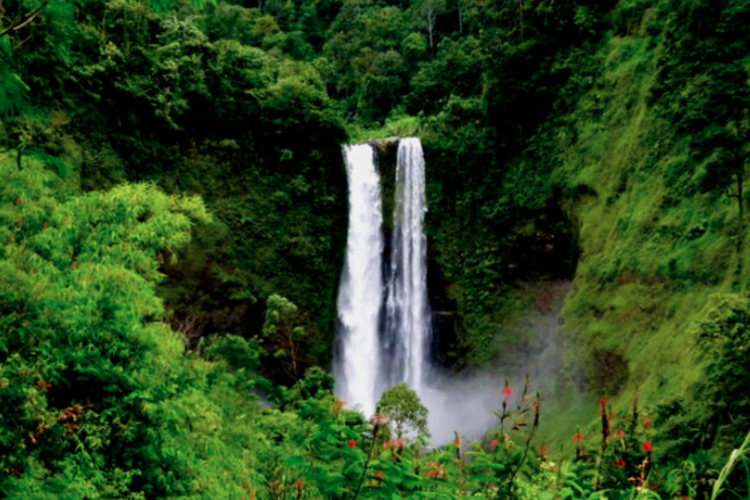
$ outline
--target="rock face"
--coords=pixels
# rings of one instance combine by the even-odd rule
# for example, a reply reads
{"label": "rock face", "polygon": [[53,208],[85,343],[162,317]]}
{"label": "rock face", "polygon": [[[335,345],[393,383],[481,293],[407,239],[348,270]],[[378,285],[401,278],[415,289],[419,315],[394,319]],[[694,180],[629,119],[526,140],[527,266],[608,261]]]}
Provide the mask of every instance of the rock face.
{"label": "rock face", "polygon": [[383,228],[386,234],[391,234],[393,226],[393,216],[395,204],[395,187],[396,175],[397,155],[400,138],[396,137],[374,140],[367,142],[376,150],[376,158],[377,166],[380,172],[381,180],[381,188],[383,207],[383,214],[385,214],[383,221]]}

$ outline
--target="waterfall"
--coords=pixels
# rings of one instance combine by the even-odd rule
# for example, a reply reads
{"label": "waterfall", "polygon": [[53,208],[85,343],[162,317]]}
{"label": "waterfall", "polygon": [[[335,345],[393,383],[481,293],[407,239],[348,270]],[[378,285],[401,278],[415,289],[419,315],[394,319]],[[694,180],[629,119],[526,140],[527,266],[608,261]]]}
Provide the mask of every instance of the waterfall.
{"label": "waterfall", "polygon": [[372,415],[380,395],[378,391],[378,379],[380,371],[379,319],[382,300],[382,266],[381,262],[383,247],[382,224],[382,205],[380,189],[380,179],[374,163],[374,151],[370,145],[345,146],[344,151],[349,189],[349,220],[345,266],[343,270],[338,294],[339,342],[336,364],[337,388],[338,396],[352,406],[359,406],[366,416]]}
{"label": "waterfall", "polygon": [[385,336],[393,345],[386,347],[394,355],[390,356],[390,366],[387,370],[392,384],[406,382],[418,394],[422,392],[426,360],[426,349],[431,330],[429,308],[427,296],[426,240],[423,230],[423,224],[426,211],[424,161],[420,139],[407,138],[400,141],[398,150],[396,174],[396,194],[391,254],[391,263],[387,286]]}
{"label": "waterfall", "polygon": [[349,189],[349,223],[346,258],[339,289],[338,302],[339,329],[334,368],[337,381],[337,395],[353,407],[359,407],[367,417],[372,416],[382,391],[404,381],[419,394],[423,391],[427,359],[427,346],[431,332],[430,315],[427,293],[426,242],[423,226],[426,211],[424,161],[420,139],[406,138],[399,142],[397,159],[395,205],[389,263],[384,274],[383,267],[382,205],[379,176],[374,163],[374,151],[368,144],[344,147]]}

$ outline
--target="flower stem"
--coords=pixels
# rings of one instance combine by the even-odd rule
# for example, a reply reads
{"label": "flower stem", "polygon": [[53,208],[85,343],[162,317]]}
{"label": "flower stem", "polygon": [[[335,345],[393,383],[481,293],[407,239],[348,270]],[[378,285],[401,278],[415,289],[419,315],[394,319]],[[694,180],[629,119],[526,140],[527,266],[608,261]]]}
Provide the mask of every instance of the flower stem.
{"label": "flower stem", "polygon": [[370,449],[369,449],[366,461],[359,479],[357,487],[354,494],[353,500],[357,499],[364,481],[370,463],[372,459],[373,452],[375,448],[376,443],[378,434],[380,430],[381,425],[375,424]]}

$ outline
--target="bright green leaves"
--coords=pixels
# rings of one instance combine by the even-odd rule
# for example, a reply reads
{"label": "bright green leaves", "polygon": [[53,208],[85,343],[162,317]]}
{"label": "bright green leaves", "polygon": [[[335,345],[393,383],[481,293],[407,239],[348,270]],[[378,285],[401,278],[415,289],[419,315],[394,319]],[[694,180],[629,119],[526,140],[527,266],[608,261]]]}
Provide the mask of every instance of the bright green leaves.
{"label": "bright green leaves", "polygon": [[410,389],[406,383],[401,383],[391,388],[383,394],[377,406],[377,412],[387,417],[388,423],[392,435],[395,439],[421,442],[425,442],[430,436],[427,419],[428,411],[422,404],[415,392]]}
{"label": "bright green leaves", "polygon": [[[124,185],[111,190],[80,194],[68,179],[67,183],[45,169],[39,161],[28,159],[21,171],[5,154],[0,162],[0,311],[0,404],[3,420],[17,423],[0,431],[0,469],[20,471],[17,477],[3,478],[0,489],[15,491],[29,487],[40,494],[72,495],[90,482],[105,489],[124,489],[130,481],[114,469],[100,470],[107,452],[119,456],[118,443],[110,434],[124,430],[126,420],[138,417],[135,408],[126,409],[122,402],[141,392],[152,401],[176,393],[180,382],[165,375],[167,365],[180,360],[184,343],[161,322],[165,310],[154,292],[161,264],[189,241],[192,224],[211,220],[199,198],[168,196],[149,184]],[[64,465],[54,464],[62,452],[74,454]],[[164,384],[159,390],[148,390],[157,381]],[[33,470],[49,470],[37,479]]]}
{"label": "bright green leaves", "polygon": [[167,196],[150,184],[120,186],[110,191],[100,191],[59,201],[54,198],[70,196],[65,187],[56,191],[54,183],[60,184],[60,179],[45,170],[37,163],[29,165],[22,172],[17,172],[14,165],[5,162],[0,168],[7,181],[0,192],[0,236],[17,243],[23,242],[36,255],[27,258],[41,257],[61,270],[88,263],[104,265],[115,265],[129,271],[134,271],[153,283],[159,279],[158,267],[178,248],[187,244],[190,238],[189,232],[194,222],[208,222],[210,218],[201,200],[197,198]]}
{"label": "bright green leaves", "polygon": [[227,362],[230,367],[237,370],[245,370],[249,372],[254,372],[259,368],[260,364],[259,360],[261,352],[257,342],[249,342],[235,335],[227,335],[219,337],[211,337],[208,345],[205,349],[205,356],[209,359],[220,358]]}
{"label": "bright green leaves", "polygon": [[267,303],[266,318],[262,329],[262,333],[264,337],[274,334],[281,327],[290,328],[292,323],[298,314],[298,308],[291,302],[287,299],[276,294],[269,296]]}
{"label": "bright green leaves", "polygon": [[200,199],[169,196],[158,191],[155,186],[147,184],[119,186],[107,192],[94,192],[70,201],[60,206],[51,222],[56,228],[49,231],[41,233],[29,244],[38,251],[69,255],[76,261],[83,263],[91,261],[105,263],[116,262],[129,270],[137,272],[150,281],[155,281],[159,278],[158,267],[178,249],[188,243],[193,222],[209,222],[209,217]]}

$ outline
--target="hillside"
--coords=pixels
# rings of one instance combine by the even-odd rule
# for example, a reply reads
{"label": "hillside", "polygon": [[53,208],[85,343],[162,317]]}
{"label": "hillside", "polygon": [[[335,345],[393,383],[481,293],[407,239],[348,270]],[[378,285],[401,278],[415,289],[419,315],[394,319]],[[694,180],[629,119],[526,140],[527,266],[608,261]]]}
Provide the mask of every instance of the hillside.
{"label": "hillside", "polygon": [[[750,129],[750,1],[627,0],[600,2],[589,0],[341,0],[229,2],[58,1],[6,3],[0,9],[0,492],[11,498],[318,498],[463,497],[594,498],[607,488],[619,499],[650,483],[659,497],[707,498],[729,451],[740,446],[750,426],[748,256],[746,168]],[[460,440],[424,455],[420,439],[396,446],[395,429],[351,411],[334,398],[329,373],[337,325],[336,296],[346,246],[347,182],[340,146],[345,143],[418,135],[426,158],[429,292],[439,334],[434,361],[448,377],[486,376],[495,381],[498,424],[475,449],[476,467],[463,470],[469,445]],[[392,211],[395,151],[379,145],[384,212]],[[539,374],[543,395],[519,398],[525,374]],[[390,403],[420,404],[398,390]],[[729,484],[741,496],[748,486],[737,479]],[[600,432],[606,427],[602,446],[586,440]],[[541,426],[530,423],[544,401]]]}

